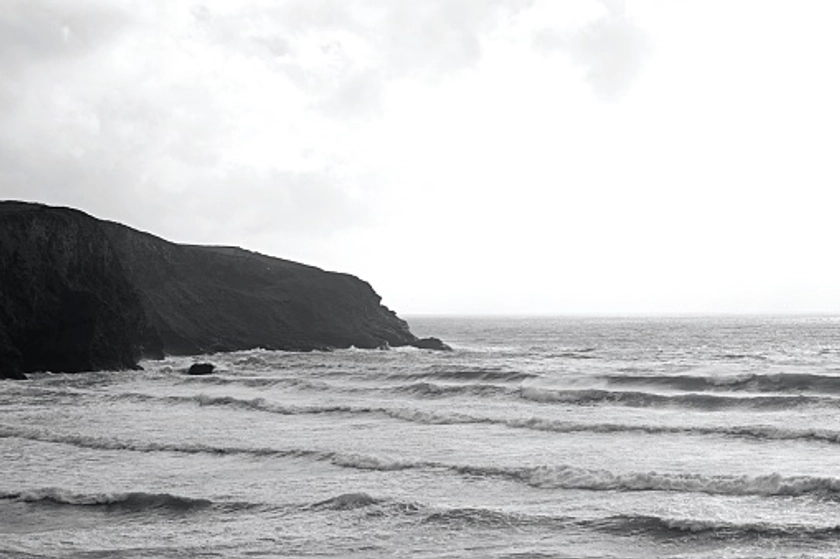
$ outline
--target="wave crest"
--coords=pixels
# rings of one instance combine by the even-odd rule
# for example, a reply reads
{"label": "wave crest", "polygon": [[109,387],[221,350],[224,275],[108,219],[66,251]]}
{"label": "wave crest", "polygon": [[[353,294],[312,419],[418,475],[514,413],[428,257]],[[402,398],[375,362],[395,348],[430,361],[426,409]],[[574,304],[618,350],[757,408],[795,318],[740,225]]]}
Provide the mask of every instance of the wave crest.
{"label": "wave crest", "polygon": [[670,539],[674,538],[697,537],[730,540],[760,537],[761,538],[805,538],[810,539],[840,535],[840,525],[773,524],[766,522],[733,522],[711,519],[687,519],[640,515],[619,515],[597,520],[584,522],[582,525],[601,531],[619,534],[643,534],[656,538]]}
{"label": "wave crest", "polygon": [[688,473],[678,474],[653,472],[618,474],[605,470],[588,470],[566,465],[561,465],[488,472],[493,475],[504,475],[524,482],[533,487],[544,488],[578,489],[602,491],[659,491],[723,495],[794,496],[808,495],[833,497],[840,493],[840,479],[808,476],[785,477],[775,473],[761,476],[712,476]]}
{"label": "wave crest", "polygon": [[81,494],[57,488],[46,488],[19,492],[0,493],[0,499],[10,500],[41,505],[96,507],[127,512],[140,512],[154,510],[160,510],[174,512],[187,512],[212,506],[212,500],[191,498],[164,493],[131,492],[121,493]]}
{"label": "wave crest", "polygon": [[66,436],[35,432],[4,431],[0,435],[26,438],[50,442],[58,442],[96,449],[129,450],[144,452],[165,451],[183,453],[200,453],[226,455],[239,454],[263,457],[300,458],[329,462],[338,467],[385,472],[414,469],[434,469],[467,476],[501,477],[521,482],[536,488],[626,492],[633,491],[660,491],[725,495],[790,496],[811,496],[837,498],[840,494],[840,478],[805,476],[786,477],[779,474],[770,474],[759,476],[714,476],[690,473],[614,473],[607,470],[584,469],[568,465],[525,467],[468,465],[449,464],[435,461],[420,461],[326,450],[219,447],[199,445],[128,442],[79,436]]}
{"label": "wave crest", "polygon": [[434,368],[430,370],[408,373],[398,373],[390,375],[386,378],[406,378],[429,379],[437,379],[461,381],[485,381],[518,382],[539,377],[539,375],[533,373],[495,368]]}
{"label": "wave crest", "polygon": [[775,373],[765,374],[758,373],[736,376],[653,375],[606,375],[602,377],[608,384],[620,386],[629,385],[658,386],[687,391],[734,391],[739,390],[759,392],[797,392],[840,393],[840,376],[805,373]]}
{"label": "wave crest", "polygon": [[441,397],[457,395],[475,395],[479,396],[503,394],[515,394],[517,389],[511,387],[492,384],[481,383],[473,384],[444,384],[428,382],[420,382],[404,385],[400,385],[389,389],[390,391],[398,393],[405,393],[425,397]]}
{"label": "wave crest", "polygon": [[579,389],[574,390],[531,387],[522,387],[518,394],[524,399],[541,403],[600,404],[604,403],[636,407],[688,407],[709,410],[740,408],[781,409],[805,405],[817,405],[837,402],[834,398],[798,395],[774,396],[728,396],[703,393],[673,394],[661,394],[631,391],[614,391],[598,389]]}
{"label": "wave crest", "polygon": [[382,499],[377,499],[363,492],[351,493],[343,494],[314,504],[309,508],[316,509],[341,510],[350,510],[367,507],[382,502]]}

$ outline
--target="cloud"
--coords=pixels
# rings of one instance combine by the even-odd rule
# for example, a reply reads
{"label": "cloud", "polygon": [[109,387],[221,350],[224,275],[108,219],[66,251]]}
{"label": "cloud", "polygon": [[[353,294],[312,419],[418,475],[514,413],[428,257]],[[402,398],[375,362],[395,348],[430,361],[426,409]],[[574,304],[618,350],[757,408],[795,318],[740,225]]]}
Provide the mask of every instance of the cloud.
{"label": "cloud", "polygon": [[226,4],[205,4],[194,8],[200,30],[210,42],[259,61],[267,70],[282,73],[307,93],[312,107],[338,117],[368,116],[378,110],[381,92],[386,82],[408,75],[437,79],[446,74],[474,66],[482,56],[481,36],[531,4],[525,0],[429,0],[422,2],[395,2],[388,0],[369,0],[352,4],[318,0],[290,0],[280,3],[249,4],[231,11]]}
{"label": "cloud", "polygon": [[[310,0],[229,2],[189,0],[107,1],[15,0],[0,10],[0,117],[0,196],[74,205],[106,217],[142,224],[154,214],[163,234],[179,235],[200,230],[210,235],[212,222],[221,236],[228,230],[223,213],[250,216],[244,225],[238,218],[227,220],[249,229],[259,226],[283,234],[328,235],[360,224],[371,216],[357,200],[378,198],[376,182],[352,149],[360,124],[379,115],[381,95],[390,81],[407,76],[433,80],[471,66],[481,57],[481,35],[525,4],[519,0],[437,0],[409,3],[374,0],[352,4]],[[189,213],[203,216],[191,227]]]}
{"label": "cloud", "polygon": [[651,48],[647,36],[628,16],[623,0],[600,0],[604,14],[580,28],[572,30],[553,28],[543,28],[535,34],[534,42],[537,47],[548,50],[558,50],[566,53],[581,66],[585,69],[585,76],[597,96],[606,101],[615,101],[622,97],[630,88]]}
{"label": "cloud", "polygon": [[29,94],[28,81],[34,73],[41,72],[46,68],[56,69],[63,65],[90,55],[109,44],[129,23],[129,19],[125,13],[102,2],[63,2],[59,0],[8,0],[0,9],[0,118],[15,109],[19,102]]}
{"label": "cloud", "polygon": [[65,2],[58,0],[8,0],[0,11],[0,71],[7,72],[25,70],[33,60],[44,60],[84,55],[104,45],[117,34],[128,21],[127,14],[102,2]]}
{"label": "cloud", "polygon": [[[479,65],[490,37],[532,7],[532,0],[430,0],[422,2],[365,1],[350,4],[321,0],[255,0],[233,3],[221,0],[150,0],[140,3],[127,0],[17,0],[0,10],[0,133],[0,196],[71,205],[179,239],[214,241],[267,230],[278,236],[323,238],[376,222],[385,179],[377,176],[379,138],[366,147],[363,141],[371,123],[382,117],[383,99],[397,82],[422,82],[432,88]],[[618,39],[627,20],[614,8],[606,18],[563,43],[593,67],[592,78],[604,92],[613,87],[612,68],[595,55]]]}

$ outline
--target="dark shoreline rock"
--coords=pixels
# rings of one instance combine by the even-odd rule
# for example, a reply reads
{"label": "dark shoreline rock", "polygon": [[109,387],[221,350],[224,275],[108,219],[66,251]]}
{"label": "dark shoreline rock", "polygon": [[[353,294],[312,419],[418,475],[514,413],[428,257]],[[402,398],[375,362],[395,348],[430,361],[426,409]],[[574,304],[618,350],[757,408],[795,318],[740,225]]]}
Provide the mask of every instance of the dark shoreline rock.
{"label": "dark shoreline rock", "polygon": [[452,351],[451,347],[438,338],[432,337],[428,337],[426,338],[418,339],[411,343],[410,345],[417,348],[422,349],[441,351]]}
{"label": "dark shoreline rock", "polygon": [[208,375],[213,373],[215,369],[215,365],[211,363],[193,363],[186,372],[187,375]]}
{"label": "dark shoreline rock", "polygon": [[194,355],[252,349],[309,351],[355,347],[368,349],[413,345],[430,349],[447,349],[441,341],[418,340],[403,320],[385,306],[369,284],[351,275],[332,272],[234,247],[179,245],[117,223],[99,220],[77,210],[22,202],[0,201],[0,340],[0,371],[38,371],[71,372],[134,369],[141,358],[161,358],[167,355]]}
{"label": "dark shoreline rock", "polygon": [[25,374],[20,371],[16,369],[0,369],[0,380],[28,380],[28,378]]}

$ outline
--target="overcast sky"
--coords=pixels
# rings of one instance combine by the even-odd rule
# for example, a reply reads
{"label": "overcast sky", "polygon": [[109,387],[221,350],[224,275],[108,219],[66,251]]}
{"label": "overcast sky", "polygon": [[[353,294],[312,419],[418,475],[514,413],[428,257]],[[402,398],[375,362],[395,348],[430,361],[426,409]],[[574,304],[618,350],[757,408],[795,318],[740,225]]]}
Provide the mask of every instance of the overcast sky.
{"label": "overcast sky", "polygon": [[3,0],[0,4],[0,197],[67,205],[181,242],[231,244],[363,277],[400,313],[565,313],[840,312],[840,62],[840,3],[835,0]]}

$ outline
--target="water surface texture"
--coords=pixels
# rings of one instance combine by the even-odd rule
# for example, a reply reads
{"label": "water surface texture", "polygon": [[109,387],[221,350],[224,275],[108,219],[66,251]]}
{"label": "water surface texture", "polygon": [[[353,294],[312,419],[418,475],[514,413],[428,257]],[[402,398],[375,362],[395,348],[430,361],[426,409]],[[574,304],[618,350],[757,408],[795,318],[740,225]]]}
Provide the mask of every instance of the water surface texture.
{"label": "water surface texture", "polygon": [[215,375],[191,378],[182,372],[195,358],[177,358],[144,363],[145,371],[72,375],[35,374],[29,382],[0,382],[0,556],[14,558],[372,557],[523,558],[837,558],[840,547],[840,320],[828,317],[732,318],[411,318],[414,333],[439,336],[456,348],[447,354],[414,349],[288,353],[257,350],[204,357],[218,365]]}

